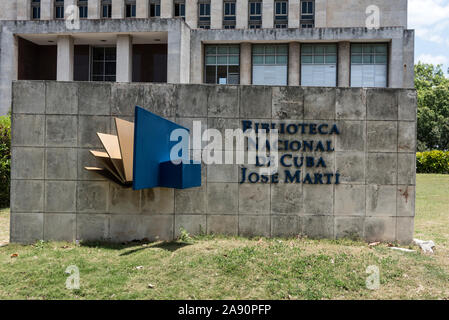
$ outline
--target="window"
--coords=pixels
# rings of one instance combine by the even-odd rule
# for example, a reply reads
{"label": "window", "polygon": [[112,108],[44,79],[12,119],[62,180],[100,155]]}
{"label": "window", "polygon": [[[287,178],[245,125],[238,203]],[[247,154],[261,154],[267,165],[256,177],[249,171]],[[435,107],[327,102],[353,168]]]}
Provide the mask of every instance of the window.
{"label": "window", "polygon": [[175,0],[174,5],[174,16],[176,17],[180,17],[184,19],[185,19],[185,0]]}
{"label": "window", "polygon": [[102,18],[111,18],[112,14],[112,4],[111,0],[102,0],[102,4],[101,2],[102,8]]}
{"label": "window", "polygon": [[220,84],[239,84],[240,76],[240,68],[239,64],[240,56],[240,47],[237,45],[207,45],[205,48],[205,83]]}
{"label": "window", "polygon": [[125,17],[129,18],[133,18],[136,17],[136,1],[134,0],[125,0]]}
{"label": "window", "polygon": [[252,76],[254,85],[287,85],[288,63],[288,45],[253,45],[252,52]]}
{"label": "window", "polygon": [[116,47],[92,47],[92,68],[91,81],[116,81]]}
{"label": "window", "polygon": [[288,24],[288,1],[275,1],[274,6],[275,4],[275,9],[274,22],[275,28],[287,28]]}
{"label": "window", "polygon": [[32,0],[31,5],[31,17],[33,20],[37,20],[40,19],[40,0]]}
{"label": "window", "polygon": [[253,29],[256,28],[261,28],[262,20],[262,1],[256,0],[254,0],[249,2],[249,28]]}
{"label": "window", "polygon": [[86,19],[88,16],[88,1],[86,0],[78,0],[79,14],[80,19]]}
{"label": "window", "polygon": [[55,19],[63,19],[64,17],[64,0],[55,0],[55,4],[54,2],[55,8],[54,12],[55,14]]}
{"label": "window", "polygon": [[313,28],[314,26],[314,1],[301,1],[301,8],[300,23],[302,28]]}
{"label": "window", "polygon": [[160,0],[150,0],[150,17],[160,17]]}
{"label": "window", "polygon": [[230,0],[226,1],[224,1],[223,6],[223,23],[224,29],[233,29],[235,28],[236,20],[236,4],[235,0],[232,1]]}
{"label": "window", "polygon": [[381,44],[351,44],[351,87],[386,87],[387,83],[388,45],[383,43]]}
{"label": "window", "polygon": [[198,19],[198,24],[199,28],[208,29],[210,29],[210,18],[211,20],[210,13],[210,1],[208,1],[200,0],[199,4],[198,5],[199,14]]}
{"label": "window", "polygon": [[301,85],[306,86],[327,86],[334,87],[337,83],[337,44],[318,44],[314,45],[310,44],[305,44],[301,46]]}

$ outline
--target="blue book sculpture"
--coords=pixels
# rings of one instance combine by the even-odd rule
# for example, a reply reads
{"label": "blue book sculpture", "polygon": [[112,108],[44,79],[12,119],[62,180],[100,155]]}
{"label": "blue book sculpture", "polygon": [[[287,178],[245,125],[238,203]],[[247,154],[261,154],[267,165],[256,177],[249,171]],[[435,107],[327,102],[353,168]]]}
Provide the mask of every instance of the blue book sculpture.
{"label": "blue book sculpture", "polygon": [[[117,136],[103,133],[97,133],[106,151],[90,151],[103,167],[85,167],[90,171],[96,172],[119,184],[126,186],[132,186],[134,190],[158,187],[162,187],[182,189],[201,186],[201,164],[188,160],[189,130],[175,123],[150,112],[136,105],[134,123],[121,119],[115,118]],[[178,148],[172,153],[173,147],[179,143],[184,138],[183,144],[186,148]],[[171,141],[170,138],[174,130],[182,135],[175,135],[179,141]]]}
{"label": "blue book sculpture", "polygon": [[136,190],[157,187],[164,187],[182,189],[201,186],[201,164],[192,162],[184,163],[180,160],[186,155],[179,154],[179,160],[177,164],[172,162],[170,158],[170,154],[173,147],[179,141],[170,141],[170,136],[173,131],[177,129],[190,130],[175,123],[136,106],[135,111],[134,143],[133,188]]}

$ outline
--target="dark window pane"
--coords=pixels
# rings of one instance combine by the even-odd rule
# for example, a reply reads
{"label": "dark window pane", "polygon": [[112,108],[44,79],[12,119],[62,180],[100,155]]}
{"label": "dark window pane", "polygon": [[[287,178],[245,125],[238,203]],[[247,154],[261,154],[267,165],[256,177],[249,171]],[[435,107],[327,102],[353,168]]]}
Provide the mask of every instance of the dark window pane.
{"label": "dark window pane", "polygon": [[115,75],[116,73],[116,62],[106,62],[105,65],[105,75]]}
{"label": "dark window pane", "polygon": [[216,71],[216,67],[214,66],[206,66],[206,77],[205,82],[207,83],[214,84],[216,83],[216,79],[215,75]]}
{"label": "dark window pane", "polygon": [[105,60],[116,60],[116,48],[114,47],[107,47],[109,48],[105,48]]}
{"label": "dark window pane", "polygon": [[218,66],[217,69],[217,83],[220,84],[227,84],[227,66]]}
{"label": "dark window pane", "polygon": [[104,64],[101,60],[101,62],[93,62],[93,74],[96,75],[100,75],[104,73]]}
{"label": "dark window pane", "polygon": [[232,74],[230,73],[236,74],[240,74],[240,67],[238,66],[229,66],[229,73]]}
{"label": "dark window pane", "polygon": [[90,47],[87,45],[74,45],[74,81],[89,81],[90,61]]}
{"label": "dark window pane", "polygon": [[94,48],[93,51],[93,60],[103,60],[104,58],[104,48]]}

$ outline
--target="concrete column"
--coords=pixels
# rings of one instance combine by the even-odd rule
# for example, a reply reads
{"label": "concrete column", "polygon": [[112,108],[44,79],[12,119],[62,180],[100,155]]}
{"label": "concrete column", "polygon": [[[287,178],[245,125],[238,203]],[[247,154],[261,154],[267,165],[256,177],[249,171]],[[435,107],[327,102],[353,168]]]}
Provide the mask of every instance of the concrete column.
{"label": "concrete column", "polygon": [[204,64],[204,50],[202,42],[198,40],[197,34],[191,33],[190,62],[190,83],[196,84],[203,83],[203,79],[204,73],[203,74]]}
{"label": "concrete column", "polygon": [[323,28],[327,26],[327,0],[315,0],[315,27],[319,28]]}
{"label": "concrete column", "polygon": [[273,28],[274,24],[274,0],[263,0],[262,11],[262,28]]}
{"label": "concrete column", "polygon": [[172,0],[168,1],[161,0],[161,18],[173,18],[174,12],[173,2]]}
{"label": "concrete column", "polygon": [[211,29],[222,29],[223,27],[223,1],[221,0],[211,0]]}
{"label": "concrete column", "polygon": [[0,115],[6,115],[12,106],[12,81],[17,80],[18,64],[18,59],[17,38],[14,36],[13,31],[4,26],[1,31],[0,36],[0,53]]}
{"label": "concrete column", "polygon": [[404,73],[403,82],[403,86],[406,88],[414,88],[414,30],[404,30],[403,47],[404,45],[403,62]]}
{"label": "concrete column", "polygon": [[117,35],[117,47],[116,80],[118,82],[132,82],[132,37],[129,35]]}
{"label": "concrete column", "polygon": [[251,84],[252,72],[252,68],[251,64],[252,60],[252,48],[250,43],[241,43],[240,48],[240,84],[243,85],[249,85]]}
{"label": "concrete column", "polygon": [[54,0],[41,0],[41,20],[49,20],[54,19]]}
{"label": "concrete column", "polygon": [[394,38],[391,43],[389,63],[388,73],[389,75],[388,87],[393,88],[403,88],[403,73],[404,75],[403,66],[403,49],[404,51],[403,42],[403,38]]}
{"label": "concrete column", "polygon": [[[79,16],[79,11],[77,7],[77,0],[64,0],[64,17],[66,18],[72,16],[80,17]],[[69,8],[72,8],[72,10],[69,10]],[[76,6],[76,8],[74,7],[72,6]]]}
{"label": "concrete column", "polygon": [[249,16],[248,9],[248,1],[246,0],[236,0],[236,16],[237,14],[236,21],[236,28],[239,29],[244,29],[248,28],[248,14]]}
{"label": "concrete column", "polygon": [[300,44],[297,42],[293,42],[289,44],[289,51],[288,72],[288,85],[291,86],[299,86],[300,84]]}
{"label": "concrete column", "polygon": [[197,0],[186,0],[185,5],[185,20],[188,25],[193,29],[196,29],[198,24],[198,7]]}
{"label": "concrete column", "polygon": [[350,42],[339,42],[338,45],[338,84],[337,82],[338,87],[349,87],[350,85]]}
{"label": "concrete column", "polygon": [[101,0],[89,0],[88,3],[88,19],[100,19],[101,17],[101,13],[102,9],[101,4]]}
{"label": "concrete column", "polygon": [[72,36],[58,36],[57,41],[57,81],[73,81],[74,69],[74,42]]}
{"label": "concrete column", "polygon": [[[190,77],[191,56],[190,51],[190,28],[180,22],[175,28],[171,28],[168,32],[168,47],[167,49],[168,53],[167,80],[168,83],[190,83]],[[200,72],[202,71],[200,63],[201,63],[201,51],[199,52],[192,49],[192,54],[193,58],[198,64],[195,69],[195,71]]]}
{"label": "concrete column", "polygon": [[288,17],[288,28],[299,28],[300,24],[300,0],[289,0]]}
{"label": "concrete column", "polygon": [[17,0],[17,20],[30,20],[31,18],[31,0]]}
{"label": "concrete column", "polygon": [[[149,16],[149,0],[136,0],[136,18],[148,18]],[[162,4],[165,1],[161,1],[161,6]]]}
{"label": "concrete column", "polygon": [[112,11],[111,15],[113,19],[123,19],[125,16],[125,9],[124,0],[112,0]]}

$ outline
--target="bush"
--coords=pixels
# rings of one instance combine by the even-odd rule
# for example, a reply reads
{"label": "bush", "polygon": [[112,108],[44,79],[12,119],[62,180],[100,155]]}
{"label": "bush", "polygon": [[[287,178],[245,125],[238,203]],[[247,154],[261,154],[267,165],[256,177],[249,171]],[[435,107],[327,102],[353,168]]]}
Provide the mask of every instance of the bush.
{"label": "bush", "polygon": [[449,174],[449,152],[445,152],[437,150],[432,150],[434,151],[420,152],[417,153],[417,173],[430,173],[445,174]]}
{"label": "bush", "polygon": [[10,202],[10,170],[11,154],[10,150],[11,142],[11,120],[10,115],[6,116],[1,116],[0,119],[0,208],[8,207]]}

